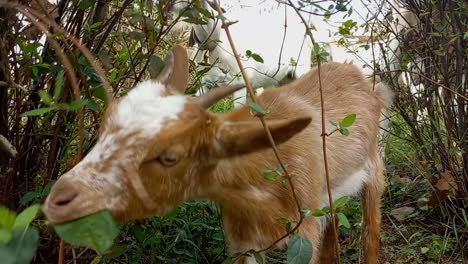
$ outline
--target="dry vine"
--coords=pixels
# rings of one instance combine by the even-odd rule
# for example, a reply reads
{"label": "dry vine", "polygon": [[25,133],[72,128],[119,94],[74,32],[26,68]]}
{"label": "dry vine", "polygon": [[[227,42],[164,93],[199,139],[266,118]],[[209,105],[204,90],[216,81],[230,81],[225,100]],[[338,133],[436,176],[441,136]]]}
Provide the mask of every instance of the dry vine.
{"label": "dry vine", "polygon": [[[269,246],[263,249],[254,251],[258,253],[270,250],[272,248],[279,242],[287,237],[298,229],[302,223],[304,218],[301,207],[297,198],[294,186],[289,173],[285,166],[283,164],[279,156],[277,147],[271,135],[271,133],[266,123],[263,115],[256,115],[261,122],[267,135],[276,158],[279,164],[283,169],[288,183],[291,187],[291,191],[299,214],[299,220],[291,230],[276,240]],[[332,224],[336,246],[336,252],[337,262],[340,263],[338,238],[336,228],[336,222],[333,205],[333,200],[330,187],[329,173],[326,148],[326,138],[327,134],[325,130],[325,109],[322,90],[322,85],[320,76],[320,55],[317,54],[318,65],[317,65],[319,80],[319,88],[321,100],[322,134],[323,151],[328,193],[330,204]],[[240,70],[250,97],[252,102],[256,103],[255,95],[237,51],[232,37],[229,30],[230,23],[222,19],[222,27],[225,31],[230,45]],[[313,37],[309,26],[298,10],[291,1],[288,0],[290,6],[294,8],[294,9],[305,25],[307,32],[311,39],[314,45],[315,41]],[[220,16],[223,17],[223,12],[217,0],[214,0],[215,5]],[[240,256],[248,255],[248,252],[244,252]],[[239,255],[236,259],[239,259]]]}

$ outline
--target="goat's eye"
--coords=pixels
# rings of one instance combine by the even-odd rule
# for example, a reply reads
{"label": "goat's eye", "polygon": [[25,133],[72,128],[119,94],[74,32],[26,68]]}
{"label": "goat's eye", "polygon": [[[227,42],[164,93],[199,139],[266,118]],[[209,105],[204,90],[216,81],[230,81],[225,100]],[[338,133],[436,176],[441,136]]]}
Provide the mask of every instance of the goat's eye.
{"label": "goat's eye", "polygon": [[158,160],[163,166],[168,167],[174,166],[178,161],[178,158],[175,157],[167,154],[168,153],[162,153],[158,158]]}

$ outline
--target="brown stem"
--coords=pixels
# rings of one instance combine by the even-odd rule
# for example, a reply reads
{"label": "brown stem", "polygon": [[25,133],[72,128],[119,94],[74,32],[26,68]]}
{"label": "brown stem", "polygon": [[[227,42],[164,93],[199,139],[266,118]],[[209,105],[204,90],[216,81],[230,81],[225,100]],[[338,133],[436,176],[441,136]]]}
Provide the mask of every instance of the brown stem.
{"label": "brown stem", "polygon": [[60,241],[59,253],[58,264],[64,264],[65,256],[65,242],[62,238]]}
{"label": "brown stem", "polygon": [[[335,244],[336,262],[339,264],[341,263],[339,249],[338,233],[336,227],[336,223],[335,212],[333,204],[333,199],[331,190],[329,170],[327,155],[327,145],[326,138],[327,134],[325,130],[325,105],[324,101],[322,85],[321,76],[321,63],[320,54],[316,53],[317,65],[318,76],[319,84],[319,88],[321,108],[321,125],[322,131],[321,135],[322,139],[322,146],[324,162],[326,180],[327,184],[327,189],[329,200],[330,211],[332,224],[332,228],[334,236]],[[309,36],[314,47],[316,43],[313,37],[312,32],[307,22],[302,15],[295,5],[293,4],[291,0],[287,0],[292,8],[293,8],[304,24],[306,28],[306,32]]]}
{"label": "brown stem", "polygon": [[397,72],[401,72],[399,73],[405,72],[415,74],[427,80],[432,83],[441,87],[459,96],[465,100],[468,101],[468,97],[463,95],[460,93],[438,82],[433,80],[425,75],[418,72],[407,70],[395,70],[391,71],[383,71],[376,73],[379,74]]}
{"label": "brown stem", "polygon": [[[279,153],[273,138],[263,116],[264,115],[257,115],[263,126],[266,134],[273,150],[275,156],[279,164],[283,169],[288,183],[291,187],[291,191],[296,205],[299,216],[299,220],[292,230],[276,240],[269,246],[255,252],[262,252],[266,251],[270,249],[279,242],[293,233],[297,230],[303,221],[304,215],[303,217],[301,206],[298,200],[294,186],[294,184],[288,171],[279,157]],[[240,58],[237,51],[231,35],[229,29],[229,24],[224,20],[222,20],[222,26],[224,29],[228,38],[230,45],[240,70],[243,78],[251,100],[254,103],[256,103],[255,93],[248,79]],[[215,5],[220,16],[222,16],[223,12],[217,0],[214,0]],[[242,254],[243,256],[248,254],[247,252]]]}
{"label": "brown stem", "polygon": [[[103,86],[106,91],[108,100],[111,101],[113,97],[112,88],[109,83],[107,79],[106,75],[99,62],[95,60],[95,59],[89,50],[74,36],[65,30],[54,21],[44,16],[39,12],[31,8],[15,3],[11,2],[7,2],[4,0],[0,0],[0,5],[8,7],[13,8],[22,13],[28,12],[30,16],[34,15],[36,19],[33,20],[36,21],[39,19],[43,20],[47,25],[52,27],[73,43],[82,53],[96,71],[97,75],[99,76]],[[47,30],[42,32],[50,35]]]}

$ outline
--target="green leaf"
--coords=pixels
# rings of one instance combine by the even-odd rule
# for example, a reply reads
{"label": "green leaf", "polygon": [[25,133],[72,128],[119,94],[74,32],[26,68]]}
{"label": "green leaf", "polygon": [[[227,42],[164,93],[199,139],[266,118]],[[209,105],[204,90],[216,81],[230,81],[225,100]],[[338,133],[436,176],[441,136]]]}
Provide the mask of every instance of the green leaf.
{"label": "green leaf", "polygon": [[35,204],[31,206],[22,211],[16,218],[15,225],[14,223],[13,229],[24,229],[28,228],[30,224],[35,218],[37,214],[40,209],[40,204]]}
{"label": "green leaf", "polygon": [[88,100],[87,105],[86,103],[86,108],[89,109],[96,111],[100,111],[101,109],[100,105],[94,100]]}
{"label": "green leaf", "polygon": [[20,199],[19,203],[22,204],[26,204],[36,199],[36,197],[37,199],[39,194],[35,191],[32,191],[27,193]]}
{"label": "green leaf", "polygon": [[204,16],[208,18],[213,18],[212,14],[208,10],[204,8],[199,5],[195,5],[194,7],[195,7],[197,11],[198,11]]}
{"label": "green leaf", "polygon": [[356,118],[356,114],[351,114],[347,116],[340,122],[341,127],[343,128],[350,127],[355,122]]}
{"label": "green leaf", "polygon": [[260,169],[263,175],[264,179],[272,181],[276,181],[277,179],[278,174],[276,172],[269,169],[261,168],[263,169]]}
{"label": "green leaf", "polygon": [[314,210],[315,211],[310,214],[313,216],[319,217],[321,216],[325,216],[327,213],[322,210],[323,209],[318,208]]}
{"label": "green leaf", "polygon": [[314,43],[313,49],[314,51],[314,55],[316,55],[320,53],[320,45],[318,43]]}
{"label": "green leaf", "polygon": [[88,216],[69,222],[55,225],[54,228],[58,235],[67,242],[71,244],[90,247],[95,250],[100,254],[102,254],[112,246],[114,240],[118,234],[118,229],[116,224],[113,219],[111,214],[107,209]]}
{"label": "green leaf", "polygon": [[5,244],[7,243],[11,240],[12,236],[12,231],[7,229],[1,228],[0,229],[0,246],[1,244]]}
{"label": "green leaf", "polygon": [[340,208],[344,206],[349,200],[350,199],[349,196],[345,196],[341,197],[334,202],[334,207],[336,208]]}
{"label": "green leaf", "polygon": [[95,97],[103,101],[106,107],[108,105],[108,101],[107,94],[105,88],[101,86],[102,87],[100,87],[93,89],[92,94]]}
{"label": "green leaf", "polygon": [[91,7],[95,4],[95,0],[82,0],[79,4],[79,6],[78,6],[81,10],[85,10]]}
{"label": "green leaf", "polygon": [[193,24],[197,24],[202,25],[207,24],[206,22],[199,18],[195,18],[194,17],[190,18],[182,19],[184,20],[182,21]]}
{"label": "green leaf", "polygon": [[468,31],[466,32],[465,32],[463,37],[464,39],[468,39]]}
{"label": "green leaf", "polygon": [[156,79],[159,75],[160,73],[163,69],[165,65],[163,60],[158,56],[154,55],[153,55],[150,57],[149,68],[150,75],[152,79]]}
{"label": "green leaf", "polygon": [[222,20],[227,20],[227,18],[225,16],[221,15],[216,15],[215,18]]}
{"label": "green leaf", "polygon": [[68,109],[72,111],[75,111],[82,108],[89,103],[87,99],[79,99],[74,101],[69,104],[68,105]]}
{"label": "green leaf", "polygon": [[35,65],[33,65],[32,68],[33,75],[36,76],[38,75],[38,67]]}
{"label": "green leaf", "polygon": [[423,254],[427,254],[425,253],[429,252],[430,249],[427,247],[422,247],[421,249],[421,253]]}
{"label": "green leaf", "polygon": [[92,261],[90,264],[96,264],[100,263],[103,257],[104,256],[96,256]]}
{"label": "green leaf", "polygon": [[255,53],[253,53],[251,57],[256,61],[261,63],[265,63],[264,62],[263,58],[259,55]]}
{"label": "green leaf", "polygon": [[[105,255],[104,258],[107,259],[111,259],[116,258],[120,256],[126,252],[127,252],[130,246],[131,245],[121,245],[123,246],[118,246],[112,249],[113,252]],[[222,241],[224,241],[223,239]]]}
{"label": "green leaf", "polygon": [[64,80],[64,71],[62,70],[58,72],[55,81],[55,86],[54,90],[53,99],[56,101],[58,101],[62,91]]}
{"label": "green leaf", "polygon": [[47,91],[42,90],[38,91],[38,93],[41,99],[45,104],[50,106],[51,105],[53,100],[52,101],[52,97],[46,92]]}
{"label": "green leaf", "polygon": [[2,264],[29,264],[32,260],[35,255],[37,249],[39,238],[39,231],[35,228],[29,228],[29,229],[18,231],[14,231],[11,239],[8,243],[4,245],[0,245],[0,259]]}
{"label": "green leaf", "polygon": [[287,263],[290,264],[308,264],[312,257],[312,245],[310,241],[299,236],[299,235],[295,234],[290,239],[287,251]]}
{"label": "green leaf", "polygon": [[3,229],[11,230],[14,225],[16,218],[16,212],[13,211],[4,206],[1,206],[0,204],[0,228],[5,228]]}
{"label": "green leaf", "polygon": [[264,262],[263,255],[257,252],[253,252],[253,254],[257,263],[260,264],[264,264]]}
{"label": "green leaf", "polygon": [[342,135],[349,136],[350,133],[348,129],[344,128],[340,128],[339,131]]}
{"label": "green leaf", "polygon": [[331,121],[330,121],[330,124],[336,127],[339,125],[335,122]]}
{"label": "green leaf", "polygon": [[249,107],[258,113],[259,113],[263,115],[268,114],[269,112],[268,110],[264,110],[261,106],[253,102],[249,102]]}
{"label": "green leaf", "polygon": [[343,226],[349,229],[350,228],[350,224],[347,218],[344,214],[340,212],[341,213],[337,213],[338,221],[339,219],[339,225],[337,226]]}
{"label": "green leaf", "polygon": [[20,115],[21,117],[32,116],[39,116],[52,111],[56,109],[56,107],[55,107],[51,106],[53,107],[49,107],[41,108],[25,112]]}

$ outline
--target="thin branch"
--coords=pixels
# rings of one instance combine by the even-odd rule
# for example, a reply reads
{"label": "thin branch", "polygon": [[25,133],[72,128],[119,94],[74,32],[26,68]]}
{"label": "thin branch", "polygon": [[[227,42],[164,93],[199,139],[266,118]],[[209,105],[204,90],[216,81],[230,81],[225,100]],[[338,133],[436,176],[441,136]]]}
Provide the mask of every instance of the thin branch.
{"label": "thin branch", "polygon": [[[273,138],[263,116],[261,115],[257,115],[261,122],[264,128],[266,134],[273,150],[275,156],[280,165],[283,169],[288,183],[291,187],[291,191],[296,205],[299,216],[299,220],[295,226],[292,230],[276,240],[269,246],[263,249],[256,251],[261,252],[267,251],[275,246],[276,244],[296,231],[303,221],[304,217],[302,213],[302,209],[297,197],[293,181],[292,183],[291,177],[288,171],[279,157],[279,153]],[[232,50],[240,70],[250,97],[252,102],[256,103],[255,93],[251,85],[241,61],[229,30],[229,26],[226,20],[222,20],[223,27],[225,31],[229,41]],[[223,16],[223,12],[217,0],[214,0],[215,5],[219,15]],[[249,253],[245,253],[241,255],[246,255]]]}
{"label": "thin branch", "polygon": [[[43,20],[47,25],[52,27],[73,43],[82,53],[86,59],[90,62],[91,66],[95,69],[97,74],[99,77],[106,92],[107,98],[110,102],[113,98],[112,88],[108,81],[105,73],[100,64],[94,57],[88,49],[74,36],[58,25],[55,21],[48,18],[44,16],[39,12],[31,8],[15,3],[11,2],[7,2],[3,0],[0,0],[0,5],[8,7],[13,8],[22,13],[26,11],[33,15],[37,18]],[[47,30],[43,32],[50,35]]]}
{"label": "thin branch", "polygon": [[392,71],[383,71],[376,73],[379,74],[390,73],[394,72],[398,72],[402,73],[405,72],[415,74],[433,83],[434,84],[439,86],[459,96],[465,100],[468,101],[468,97],[442,84],[438,82],[433,80],[425,75],[418,72],[407,70],[394,70]]}
{"label": "thin branch", "polygon": [[[327,154],[327,145],[326,138],[327,136],[325,122],[325,107],[323,93],[321,77],[321,63],[320,54],[318,53],[316,54],[317,62],[317,66],[319,86],[320,99],[321,107],[321,126],[322,130],[321,134],[322,140],[322,146],[324,163],[326,180],[327,184],[327,189],[329,200],[330,211],[332,224],[332,228],[334,236],[336,259],[337,263],[340,264],[341,262],[340,257],[338,235],[334,208],[333,203],[333,199],[331,189],[328,161]],[[288,0],[290,6],[294,9],[306,28],[306,33],[310,38],[313,45],[315,46],[316,43],[309,25],[295,5],[293,4],[291,0]]]}
{"label": "thin branch", "polygon": [[16,148],[2,135],[0,135],[0,152],[6,152],[10,157],[15,158],[17,154]]}
{"label": "thin branch", "polygon": [[26,93],[28,93],[28,90],[23,86],[16,83],[12,82],[9,83],[4,81],[0,81],[0,87],[11,87],[19,89]]}

